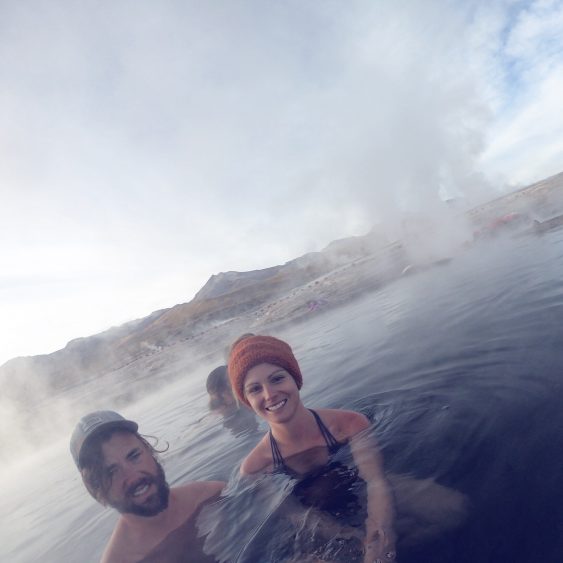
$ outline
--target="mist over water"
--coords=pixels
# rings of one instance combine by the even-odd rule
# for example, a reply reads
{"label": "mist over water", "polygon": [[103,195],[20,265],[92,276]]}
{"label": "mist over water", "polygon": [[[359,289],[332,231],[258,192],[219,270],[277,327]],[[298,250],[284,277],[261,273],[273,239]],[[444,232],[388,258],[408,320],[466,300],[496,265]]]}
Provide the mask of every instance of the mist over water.
{"label": "mist over water", "polygon": [[[291,343],[304,373],[303,401],[310,407],[340,407],[360,410],[372,418],[388,470],[437,479],[439,483],[457,488],[469,496],[472,508],[465,526],[423,548],[398,554],[400,562],[558,562],[562,551],[563,495],[563,417],[561,413],[563,357],[563,232],[555,232],[544,236],[496,240],[474,246],[451,262],[397,281],[338,308],[310,316],[307,321],[275,333]],[[60,442],[0,474],[6,492],[2,511],[0,559],[15,562],[97,561],[115,523],[115,514],[97,505],[86,493],[68,452],[68,436],[61,436]],[[162,456],[169,481],[176,483],[194,479],[231,479],[241,460],[258,439],[253,433],[234,436],[222,427],[220,420],[207,414],[205,375],[215,366],[203,364],[183,379],[164,385],[142,401],[121,410],[140,423],[141,431],[170,442],[170,450]],[[241,499],[239,519],[222,528],[235,547],[241,548],[236,526],[255,522]],[[268,554],[269,545],[258,546]]]}

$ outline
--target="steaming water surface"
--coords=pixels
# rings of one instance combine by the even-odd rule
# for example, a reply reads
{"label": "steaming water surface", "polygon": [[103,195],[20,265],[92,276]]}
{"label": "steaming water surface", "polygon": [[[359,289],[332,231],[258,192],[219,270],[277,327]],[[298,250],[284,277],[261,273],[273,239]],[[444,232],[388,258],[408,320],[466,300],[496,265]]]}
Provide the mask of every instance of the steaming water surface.
{"label": "steaming water surface", "polygon": [[[542,237],[501,240],[474,247],[448,264],[407,277],[336,310],[312,314],[307,322],[275,333],[292,343],[306,380],[301,396],[309,407],[351,407],[373,418],[387,469],[420,477],[430,476],[467,494],[471,500],[470,517],[461,529],[415,551],[404,552],[399,561],[444,562],[532,562],[555,563],[563,561],[563,411],[561,407],[563,355],[563,234],[559,232]],[[0,560],[16,562],[98,561],[117,516],[102,508],[87,496],[69,455],[66,436],[58,444],[0,474],[4,489]],[[258,439],[254,432],[234,435],[222,427],[220,419],[207,415],[203,381],[213,366],[201,366],[201,370],[122,411],[140,422],[142,433],[155,435],[171,443],[163,459],[171,483],[194,479],[231,479],[236,473],[240,461]],[[241,501],[236,520],[222,524],[222,534],[237,546],[237,529],[253,522],[252,510]]]}

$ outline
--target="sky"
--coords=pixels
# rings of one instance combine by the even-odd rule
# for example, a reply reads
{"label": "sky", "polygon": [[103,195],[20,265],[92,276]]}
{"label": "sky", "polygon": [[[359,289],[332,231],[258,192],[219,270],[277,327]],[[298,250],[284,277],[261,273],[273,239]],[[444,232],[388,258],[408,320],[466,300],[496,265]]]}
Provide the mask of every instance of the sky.
{"label": "sky", "polygon": [[10,1],[0,0],[0,364],[15,356],[51,353],[70,341],[190,300],[212,274],[269,267],[324,247],[333,239],[389,228],[405,214],[422,213],[452,196],[480,202],[563,171],[563,1],[393,0],[212,0]]}

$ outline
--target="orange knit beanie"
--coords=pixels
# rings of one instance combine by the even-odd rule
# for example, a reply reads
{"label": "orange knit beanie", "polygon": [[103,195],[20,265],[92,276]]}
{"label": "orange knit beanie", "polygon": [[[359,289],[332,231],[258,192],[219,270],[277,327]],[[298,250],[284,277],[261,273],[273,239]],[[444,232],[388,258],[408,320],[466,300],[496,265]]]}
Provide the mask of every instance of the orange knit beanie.
{"label": "orange knit beanie", "polygon": [[249,370],[262,363],[267,363],[278,366],[286,370],[294,379],[298,388],[301,389],[303,383],[300,368],[291,348],[286,342],[271,336],[252,335],[244,337],[235,342],[229,355],[228,370],[229,377],[233,391],[242,402],[250,406],[244,394],[244,380]]}

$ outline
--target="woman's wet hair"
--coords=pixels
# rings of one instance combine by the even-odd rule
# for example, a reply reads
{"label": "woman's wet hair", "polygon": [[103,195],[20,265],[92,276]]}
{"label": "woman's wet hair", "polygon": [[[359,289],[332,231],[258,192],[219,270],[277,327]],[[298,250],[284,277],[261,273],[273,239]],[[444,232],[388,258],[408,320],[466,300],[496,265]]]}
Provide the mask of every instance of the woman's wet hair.
{"label": "woman's wet hair", "polygon": [[[111,486],[111,478],[107,472],[102,447],[116,432],[129,432],[121,428],[110,428],[100,432],[91,438],[84,444],[81,455],[81,474],[83,482],[91,496],[97,501],[103,505],[107,505],[107,498],[109,490]],[[144,436],[136,432],[130,432],[138,438],[141,443],[151,454],[157,463],[159,462],[158,454],[162,453],[168,450],[169,444],[167,443],[165,448],[161,449],[157,449],[158,439],[153,436]],[[153,446],[148,440],[155,441]]]}

